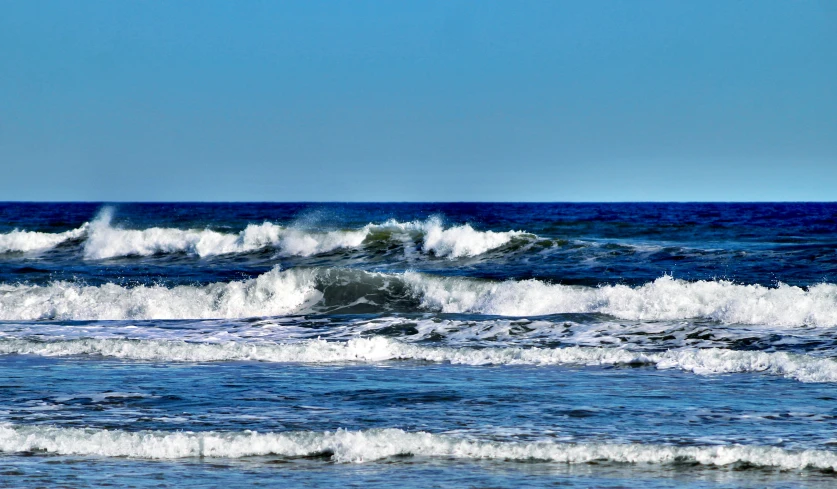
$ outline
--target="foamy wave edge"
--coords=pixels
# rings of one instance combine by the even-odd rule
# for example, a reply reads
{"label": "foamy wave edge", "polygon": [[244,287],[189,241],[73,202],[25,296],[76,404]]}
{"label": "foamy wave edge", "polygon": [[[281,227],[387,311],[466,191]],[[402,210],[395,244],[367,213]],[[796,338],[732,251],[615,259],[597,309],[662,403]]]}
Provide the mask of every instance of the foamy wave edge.
{"label": "foamy wave edge", "polygon": [[725,323],[795,327],[804,326],[837,327],[837,284],[819,284],[806,288],[780,284],[776,288],[719,281],[686,282],[666,276],[638,287],[619,285],[595,287],[569,286],[531,280],[496,282],[456,277],[441,277],[412,272],[397,274],[376,273],[345,269],[296,268],[282,271],[278,267],[253,279],[196,286],[146,286],[124,287],[113,284],[87,286],[66,282],[56,282],[45,286],[0,284],[0,320],[68,319],[72,320],[185,319],[236,318],[320,312],[324,289],[338,290],[348,284],[340,303],[328,306],[340,307],[363,301],[386,312],[391,304],[374,303],[377,292],[384,291],[402,302],[400,306],[404,312],[425,311],[519,317],[572,313],[597,313],[628,320],[661,321],[701,318]]}
{"label": "foamy wave edge", "polygon": [[54,248],[67,241],[83,238],[88,230],[90,224],[86,223],[79,227],[79,228],[59,233],[47,233],[34,231],[16,230],[6,233],[0,235],[0,253],[21,252],[31,252],[48,250]]}
{"label": "foamy wave edge", "polygon": [[358,229],[350,230],[315,231],[283,226],[269,222],[248,225],[244,230],[235,234],[223,233],[208,229],[184,229],[156,227],[136,230],[118,228],[111,225],[113,210],[106,207],[90,225],[84,245],[84,256],[89,259],[101,259],[130,256],[145,256],[170,253],[186,253],[204,257],[228,254],[246,253],[271,248],[286,256],[310,256],[342,249],[360,248],[372,233],[393,233],[402,235],[402,242],[411,241],[413,235],[419,235],[422,243],[421,250],[439,257],[456,258],[476,256],[509,243],[513,239],[527,234],[521,231],[477,231],[469,224],[445,228],[440,217],[431,217],[425,221],[401,222],[390,220],[380,224],[370,223]]}
{"label": "foamy wave edge", "polygon": [[402,242],[407,243],[418,237],[422,252],[440,257],[453,258],[474,257],[505,245],[515,238],[534,235],[521,231],[480,231],[467,224],[445,227],[440,217],[432,217],[424,221],[400,222],[392,219],[379,224],[370,223],[358,229],[322,231],[307,230],[273,223],[250,224],[239,233],[224,233],[208,229],[187,229],[155,227],[143,229],[124,229],[112,225],[113,208],[104,208],[93,221],[73,230],[57,233],[16,230],[0,235],[0,253],[42,251],[51,249],[69,240],[84,238],[83,248],[84,258],[93,260],[174,253],[183,253],[204,257],[231,254],[248,253],[271,248],[286,256],[310,256],[345,249],[360,248],[371,234],[388,233],[399,235]]}
{"label": "foamy wave edge", "polygon": [[25,339],[0,339],[0,354],[28,354],[44,356],[62,356],[95,355],[129,360],[182,362],[258,361],[262,362],[323,364],[352,362],[367,363],[401,360],[407,360],[477,366],[492,365],[529,365],[536,366],[569,365],[604,366],[633,365],[650,365],[662,369],[677,369],[703,375],[735,373],[765,373],[805,382],[837,382],[837,362],[829,358],[782,352],[743,351],[724,349],[675,349],[662,352],[638,352],[617,348],[595,347],[530,348],[508,347],[473,348],[431,347],[396,341],[385,337],[355,338],[346,342],[311,340],[295,343],[248,343],[242,342],[196,343],[173,340],[105,339],[86,339],[41,341]]}
{"label": "foamy wave edge", "polygon": [[742,464],[791,470],[812,469],[837,470],[837,454],[823,450],[791,451],[774,447],[733,445],[721,446],[675,446],[642,444],[521,442],[479,441],[422,432],[408,432],[398,429],[378,429],[358,431],[262,433],[249,431],[239,432],[169,432],[153,431],[131,432],[116,430],[5,425],[0,427],[0,451],[9,453],[38,451],[62,455],[83,455],[156,459],[173,459],[203,457],[218,458],[236,458],[256,456],[296,457],[318,455],[331,455],[331,461],[342,463],[359,463],[406,455],[423,457],[523,461],[533,460],[574,464],[606,461],[618,463],[643,464],[665,464],[689,462],[721,467]]}

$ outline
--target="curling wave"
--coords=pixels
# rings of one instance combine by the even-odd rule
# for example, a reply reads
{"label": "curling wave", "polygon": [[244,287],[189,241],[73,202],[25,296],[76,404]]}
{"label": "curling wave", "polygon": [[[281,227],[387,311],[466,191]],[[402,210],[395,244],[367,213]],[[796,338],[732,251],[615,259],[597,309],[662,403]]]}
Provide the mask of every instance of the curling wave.
{"label": "curling wave", "polygon": [[327,364],[332,363],[407,360],[478,366],[487,365],[583,365],[587,366],[648,365],[663,369],[677,369],[703,375],[733,373],[765,373],[805,382],[837,382],[837,362],[829,358],[779,352],[740,351],[714,348],[704,349],[677,349],[660,352],[635,352],[618,348],[589,347],[537,348],[500,347],[482,348],[431,347],[401,342],[382,337],[352,339],[346,342],[331,342],[318,339],[286,344],[233,342],[213,343],[195,343],[182,341],[94,338],[57,341],[39,341],[28,339],[0,339],[0,354],[31,354],[45,356],[95,355],[134,360],[172,362],[259,361],[263,362]]}
{"label": "curling wave", "polygon": [[810,469],[837,470],[837,453],[824,450],[792,451],[774,447],[733,445],[717,446],[677,446],[642,444],[522,442],[488,441],[465,439],[423,432],[408,432],[398,429],[376,429],[360,431],[259,433],[250,431],[238,432],[175,432],[153,431],[130,432],[114,430],[4,425],[0,427],[0,450],[7,453],[24,452],[42,452],[65,455],[85,455],[155,459],[173,459],[203,457],[218,458],[234,458],[258,456],[296,457],[309,456],[330,456],[332,461],[340,463],[358,463],[384,459],[395,456],[442,457],[448,458],[556,462],[573,464],[599,462],[651,464],[694,463],[718,467],[755,466],[794,470]]}
{"label": "curling wave", "polygon": [[79,228],[59,233],[48,233],[32,231],[16,230],[4,234],[0,234],[0,253],[41,251],[54,248],[65,242],[82,238],[87,232],[89,224],[85,223]]}
{"label": "curling wave", "polygon": [[620,285],[595,287],[569,286],[532,280],[498,282],[454,277],[441,277],[412,272],[400,274],[373,273],[347,269],[296,268],[283,271],[274,269],[253,279],[197,286],[148,286],[124,287],[113,284],[86,286],[68,282],[57,282],[47,285],[0,285],[0,320],[66,319],[73,320],[242,318],[312,312],[405,312],[428,311],[505,316],[537,316],[567,313],[599,313],[621,319],[649,321],[703,318],[729,324],[751,324],[787,327],[804,326],[837,327],[837,284],[819,284],[806,289],[782,284],[775,288],[753,285],[740,285],[725,281],[683,281],[666,276],[638,287]]}

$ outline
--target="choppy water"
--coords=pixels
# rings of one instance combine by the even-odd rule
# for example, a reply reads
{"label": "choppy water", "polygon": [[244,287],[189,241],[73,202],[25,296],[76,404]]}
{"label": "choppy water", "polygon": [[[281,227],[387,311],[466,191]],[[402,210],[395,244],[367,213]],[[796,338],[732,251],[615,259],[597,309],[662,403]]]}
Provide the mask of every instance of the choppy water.
{"label": "choppy water", "polygon": [[0,204],[0,485],[94,487],[98,485],[353,485],[369,487],[533,486],[610,487],[833,487],[837,456],[837,204],[100,204]]}

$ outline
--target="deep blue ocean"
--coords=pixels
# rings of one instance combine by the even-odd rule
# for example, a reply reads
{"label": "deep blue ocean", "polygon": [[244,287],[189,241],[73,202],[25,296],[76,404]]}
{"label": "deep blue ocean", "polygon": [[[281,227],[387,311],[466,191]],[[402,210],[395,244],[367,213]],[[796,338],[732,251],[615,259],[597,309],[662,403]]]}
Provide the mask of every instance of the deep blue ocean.
{"label": "deep blue ocean", "polygon": [[756,204],[190,204],[0,203],[0,487],[556,487],[587,488],[836,487],[837,465],[837,204],[798,203]]}

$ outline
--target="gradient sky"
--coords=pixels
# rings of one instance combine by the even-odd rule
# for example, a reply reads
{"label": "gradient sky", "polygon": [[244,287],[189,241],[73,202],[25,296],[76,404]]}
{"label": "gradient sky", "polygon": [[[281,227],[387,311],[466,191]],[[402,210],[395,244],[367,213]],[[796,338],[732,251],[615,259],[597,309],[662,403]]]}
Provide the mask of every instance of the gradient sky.
{"label": "gradient sky", "polygon": [[833,1],[483,1],[51,1],[7,0],[0,2],[0,200],[477,201],[532,201],[837,200],[837,3]]}

